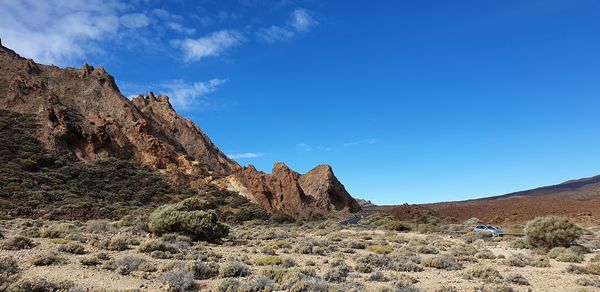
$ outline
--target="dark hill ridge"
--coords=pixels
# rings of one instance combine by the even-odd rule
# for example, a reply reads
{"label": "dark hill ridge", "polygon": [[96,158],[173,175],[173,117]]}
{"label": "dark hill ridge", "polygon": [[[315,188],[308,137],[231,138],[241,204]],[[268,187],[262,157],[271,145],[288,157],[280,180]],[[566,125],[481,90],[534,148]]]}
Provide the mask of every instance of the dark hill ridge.
{"label": "dark hill ridge", "polygon": [[582,223],[590,223],[600,221],[600,176],[574,180],[570,180],[560,184],[548,186],[491,197],[464,201],[435,203],[423,205],[443,216],[464,220],[475,217],[491,223],[521,223],[539,216],[548,215],[568,216]]}
{"label": "dark hill ridge", "polygon": [[[268,175],[246,170],[219,150],[205,133],[189,119],[184,118],[174,111],[167,96],[162,95],[156,96],[152,93],[129,100],[121,94],[113,77],[102,67],[95,68],[86,64],[80,69],[41,65],[22,57],[0,44],[0,109],[34,116],[39,126],[37,137],[46,149],[56,155],[76,161],[92,162],[99,159],[111,157],[134,161],[152,170],[169,174],[177,185],[187,185],[193,181],[206,184],[218,179],[235,177],[247,192],[246,196],[271,211],[296,216],[304,216],[317,213],[322,214],[333,210],[355,211],[361,209],[333,174],[329,166],[318,166],[315,171],[318,175],[306,175],[301,177],[290,169]],[[271,185],[271,181],[277,181],[278,187]],[[269,195],[265,197],[263,189],[267,189]]]}

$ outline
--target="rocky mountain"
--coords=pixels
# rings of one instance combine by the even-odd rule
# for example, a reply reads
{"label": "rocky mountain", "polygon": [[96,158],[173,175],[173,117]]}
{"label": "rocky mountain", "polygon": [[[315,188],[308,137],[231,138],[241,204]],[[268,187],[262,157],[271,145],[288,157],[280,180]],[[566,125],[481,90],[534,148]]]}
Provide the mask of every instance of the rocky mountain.
{"label": "rocky mountain", "polygon": [[283,163],[275,163],[271,174],[258,171],[251,165],[238,170],[228,178],[228,189],[237,191],[270,211],[281,211],[286,214],[296,217],[309,217],[316,214],[323,214],[332,210],[355,212],[360,210],[360,206],[350,195],[342,184],[338,181],[329,165],[319,165],[302,176]]}
{"label": "rocky mountain", "polygon": [[248,198],[274,212],[281,212],[294,216],[307,216],[333,210],[355,211],[361,209],[337,179],[329,166],[320,166],[302,176],[281,164],[276,164],[271,175],[256,171],[252,166],[243,168],[224,154],[192,121],[177,114],[171,105],[167,96],[150,93],[130,100],[121,94],[113,77],[102,67],[95,68],[86,64],[80,69],[41,65],[21,56],[0,44],[0,109],[35,116],[41,127],[37,136],[48,151],[75,160],[90,162],[103,158],[112,157],[135,161],[153,170],[168,173],[176,184],[186,184],[199,180],[205,183],[224,178],[246,193]]}

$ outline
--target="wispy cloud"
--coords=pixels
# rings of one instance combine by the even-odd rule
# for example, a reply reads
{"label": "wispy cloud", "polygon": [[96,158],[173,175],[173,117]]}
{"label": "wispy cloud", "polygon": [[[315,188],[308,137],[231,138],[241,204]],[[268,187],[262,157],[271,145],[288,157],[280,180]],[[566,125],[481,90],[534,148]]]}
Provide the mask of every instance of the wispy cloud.
{"label": "wispy cloud", "polygon": [[109,38],[118,32],[120,24],[119,19],[119,14],[123,7],[118,1],[111,0],[69,1],[45,1],[24,0],[20,1],[0,1],[0,30],[3,43],[26,57],[33,58],[42,63],[63,65],[90,52],[101,52],[98,42]]}
{"label": "wispy cloud", "polygon": [[207,57],[212,57],[221,55],[225,51],[240,44],[244,41],[243,35],[239,32],[235,30],[219,30],[221,31],[214,32],[206,36],[196,39],[189,38],[181,40],[176,40],[172,41],[172,44],[183,51],[185,61],[198,61]]}
{"label": "wispy cloud", "polygon": [[247,153],[237,153],[225,154],[231,159],[249,159],[256,158],[264,156],[264,153],[257,153],[249,152]]}
{"label": "wispy cloud", "polygon": [[273,43],[279,41],[285,41],[290,39],[299,33],[307,32],[314,26],[318,25],[318,23],[313,17],[311,12],[302,8],[297,8],[289,15],[289,19],[285,25],[272,25],[268,27],[258,29],[255,34],[258,39],[269,43]]}
{"label": "wispy cloud", "polygon": [[215,91],[220,86],[227,82],[223,79],[215,79],[217,78],[206,81],[203,81],[188,83],[182,80],[176,80],[165,82],[160,84],[160,89],[164,90],[164,94],[170,97],[170,101],[173,106],[182,109],[187,109],[194,105],[197,106],[201,106],[206,105],[207,101],[200,99],[204,96]]}
{"label": "wispy cloud", "polygon": [[377,143],[377,140],[372,138],[370,139],[361,140],[357,141],[354,141],[343,144],[344,147],[348,147],[353,146],[364,144],[373,144]]}
{"label": "wispy cloud", "polygon": [[303,143],[298,143],[300,144],[296,144],[296,148],[301,151],[306,152],[311,151],[312,149],[312,148],[309,144]]}
{"label": "wispy cloud", "polygon": [[129,13],[131,14],[127,14],[120,16],[119,20],[122,25],[128,28],[136,29],[138,28],[142,28],[147,26],[150,24],[150,20],[145,14],[141,13]]}
{"label": "wispy cloud", "polygon": [[291,14],[290,19],[290,25],[297,31],[302,32],[309,31],[313,27],[317,25],[318,23],[313,17],[311,12],[305,9],[301,8],[296,8]]}

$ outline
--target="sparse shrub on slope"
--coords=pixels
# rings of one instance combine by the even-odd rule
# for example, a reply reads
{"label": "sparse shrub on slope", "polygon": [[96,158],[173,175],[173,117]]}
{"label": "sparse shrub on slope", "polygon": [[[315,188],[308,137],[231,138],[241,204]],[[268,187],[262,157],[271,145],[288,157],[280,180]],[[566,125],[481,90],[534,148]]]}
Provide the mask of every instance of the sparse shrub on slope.
{"label": "sparse shrub on slope", "polygon": [[1,243],[1,248],[7,250],[14,250],[29,249],[34,247],[35,243],[30,239],[26,237],[20,236],[15,236],[15,237],[5,240]]}
{"label": "sparse shrub on slope", "polygon": [[464,271],[463,276],[466,279],[474,279],[481,280],[487,282],[497,282],[503,279],[499,272],[495,269],[491,267],[479,265],[476,265],[469,267]]}
{"label": "sparse shrub on slope", "polygon": [[177,203],[164,205],[156,209],[149,217],[148,225],[151,232],[155,234],[160,235],[167,233],[179,233],[190,237],[195,240],[211,241],[215,241],[220,239],[228,234],[229,228],[225,225],[219,222],[217,215],[214,211],[210,210],[205,211],[207,202],[196,198],[189,198]]}
{"label": "sparse shrub on slope", "polygon": [[556,259],[557,261],[564,262],[570,262],[579,263],[583,261],[584,260],[584,256],[583,255],[578,253],[571,249],[563,247],[556,247],[551,249],[548,253],[548,257]]}
{"label": "sparse shrub on slope", "polygon": [[575,244],[577,239],[583,234],[583,229],[564,218],[551,216],[553,217],[539,217],[528,222],[524,230],[526,235],[527,241],[532,246],[537,247],[550,248],[562,246],[567,247]]}

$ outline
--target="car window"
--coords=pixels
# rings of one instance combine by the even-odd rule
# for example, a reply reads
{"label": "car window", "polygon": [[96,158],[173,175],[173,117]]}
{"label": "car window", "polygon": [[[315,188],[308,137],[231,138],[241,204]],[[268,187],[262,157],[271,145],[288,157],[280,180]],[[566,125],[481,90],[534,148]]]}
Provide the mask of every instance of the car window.
{"label": "car window", "polygon": [[496,228],[493,226],[485,226],[489,229],[495,230]]}

